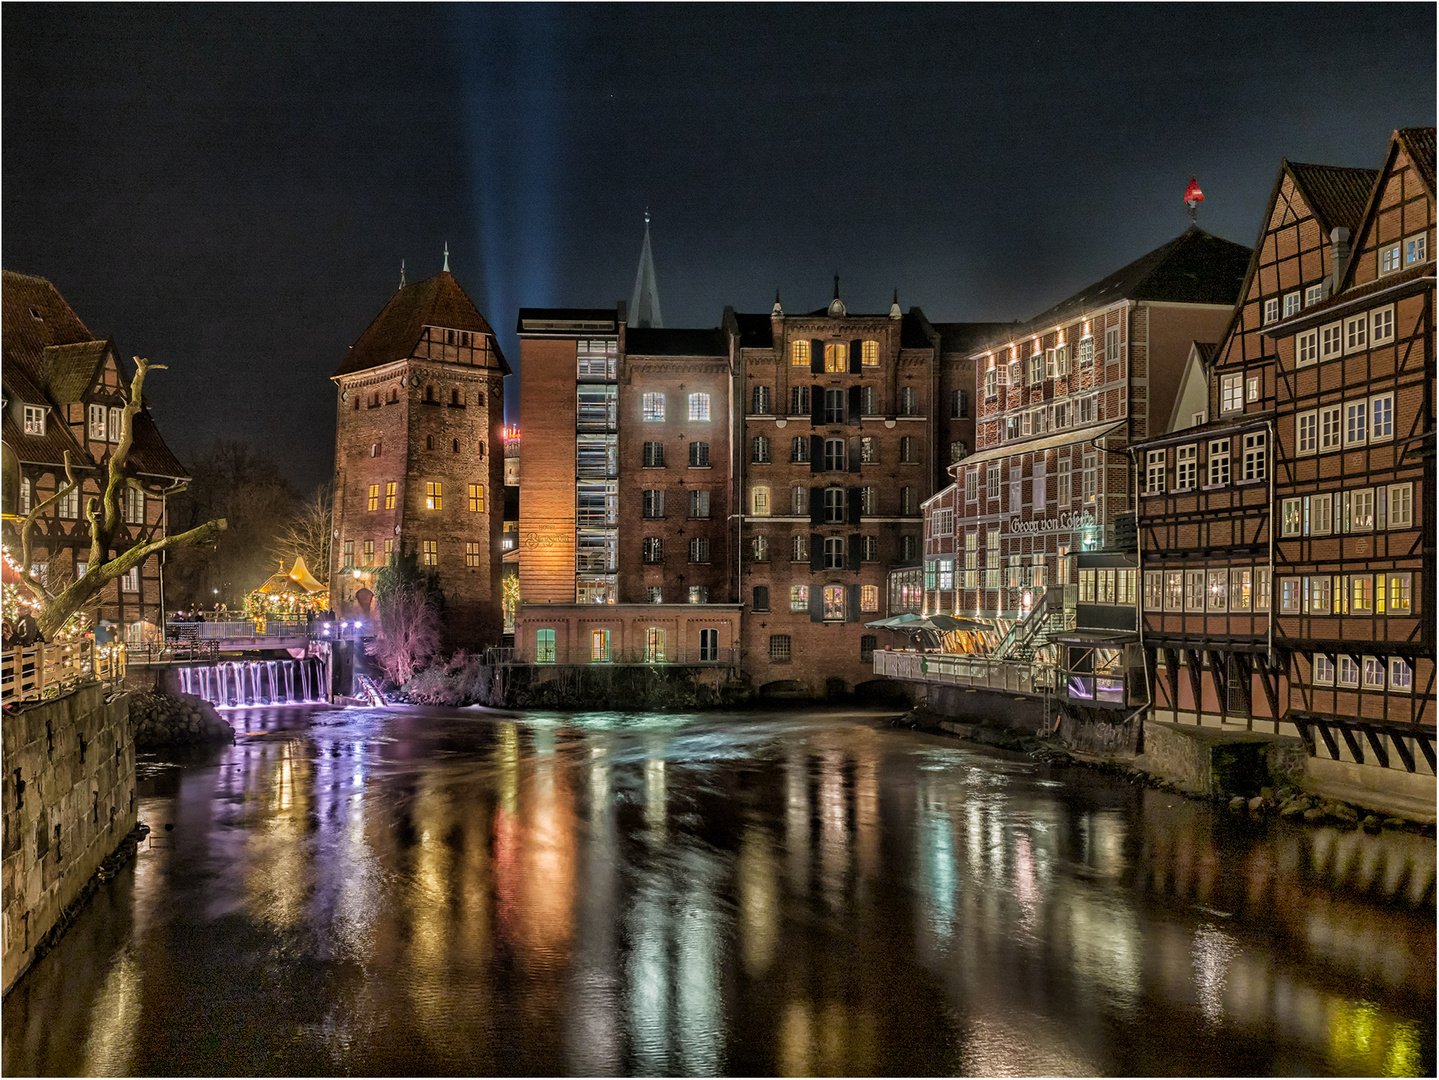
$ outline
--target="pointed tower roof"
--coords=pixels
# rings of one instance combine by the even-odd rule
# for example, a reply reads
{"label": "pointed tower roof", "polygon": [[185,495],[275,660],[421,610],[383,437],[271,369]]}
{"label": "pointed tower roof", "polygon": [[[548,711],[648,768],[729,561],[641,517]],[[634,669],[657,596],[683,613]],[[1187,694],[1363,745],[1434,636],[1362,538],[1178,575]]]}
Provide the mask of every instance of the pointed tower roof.
{"label": "pointed tower roof", "polygon": [[649,212],[645,212],[645,232],[633,294],[629,309],[629,325],[633,327],[645,327],[662,328],[663,324],[658,296],[656,276],[652,253],[649,226]]}
{"label": "pointed tower roof", "polygon": [[405,287],[395,292],[381,312],[350,349],[348,355],[332,377],[339,377],[413,356],[426,326],[475,332],[489,337],[489,348],[498,358],[504,374],[511,373],[491,327],[449,271],[445,270],[436,276]]}

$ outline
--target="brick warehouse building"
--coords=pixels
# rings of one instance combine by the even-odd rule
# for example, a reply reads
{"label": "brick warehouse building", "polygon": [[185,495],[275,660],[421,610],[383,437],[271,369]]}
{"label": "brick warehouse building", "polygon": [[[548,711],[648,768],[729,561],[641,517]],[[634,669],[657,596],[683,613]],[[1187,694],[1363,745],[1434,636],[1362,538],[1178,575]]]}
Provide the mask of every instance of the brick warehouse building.
{"label": "brick warehouse building", "polygon": [[[68,451],[81,485],[75,493],[59,502],[38,522],[32,566],[52,591],[83,574],[91,540],[83,512],[89,497],[100,497],[110,454],[120,439],[121,414],[132,375],[111,340],[96,340],[50,281],[5,270],[3,274],[3,440],[20,465],[19,511],[22,515],[51,496],[65,482],[64,455]],[[127,490],[122,503],[124,547],[166,534],[165,491],[189,476],[164,442],[146,406],[135,416],[129,464],[147,490]],[[123,626],[126,640],[134,643],[159,637],[164,622],[163,555],[158,552],[102,590],[97,616]]]}
{"label": "brick warehouse building", "polygon": [[957,482],[927,506],[925,608],[991,622],[1002,629],[1039,612],[1049,584],[1067,585],[1070,555],[1112,545],[1116,520],[1133,510],[1133,479],[1124,447],[1167,424],[1193,342],[1216,339],[1228,319],[1250,255],[1250,250],[1192,227],[1173,240],[1023,324],[1011,327],[974,353],[977,451],[950,469]]}
{"label": "brick warehouse building", "polygon": [[[851,316],[837,295],[828,307],[802,315],[724,312],[722,327],[711,330],[629,327],[623,309],[522,309],[522,423],[526,449],[520,543],[522,606],[515,646],[522,660],[563,663],[654,661],[733,664],[756,685],[824,693],[833,678],[851,688],[869,679],[874,635],[861,624],[886,615],[885,574],[897,562],[919,566],[921,502],[934,490],[946,462],[973,444],[973,420],[968,387],[941,373],[942,340],[953,328],[931,326],[918,310]],[[968,358],[955,354],[953,365],[963,371]]]}
{"label": "brick warehouse building", "polygon": [[436,571],[445,597],[445,630],[451,645],[498,645],[502,634],[501,541],[504,484],[503,379],[510,371],[492,330],[447,268],[435,277],[399,289],[356,342],[332,378],[337,387],[337,428],[333,542],[330,574],[332,607],[343,616],[363,613],[356,596],[363,586],[373,591],[375,574],[393,550],[413,550],[424,568]]}

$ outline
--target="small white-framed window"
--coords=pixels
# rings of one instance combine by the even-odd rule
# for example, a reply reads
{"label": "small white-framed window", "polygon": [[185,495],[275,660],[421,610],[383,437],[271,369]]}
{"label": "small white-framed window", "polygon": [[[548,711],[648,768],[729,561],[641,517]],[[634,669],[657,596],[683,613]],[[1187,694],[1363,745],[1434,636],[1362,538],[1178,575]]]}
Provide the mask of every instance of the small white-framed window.
{"label": "small white-framed window", "polygon": [[989,499],[998,499],[1000,495],[1000,467],[996,464],[992,464],[987,467],[986,476],[986,494]]}
{"label": "small white-framed window", "polygon": [[1207,422],[1207,411],[1199,411],[1192,414],[1191,421],[1191,426],[1201,426]]}
{"label": "small white-framed window", "polygon": [[978,470],[974,468],[965,470],[965,498],[967,502],[975,502],[978,498]]}
{"label": "small white-framed window", "polygon": [[1226,374],[1221,377],[1221,414],[1231,413],[1241,411],[1243,407],[1243,377],[1242,373]]}
{"label": "small white-framed window", "polygon": [[1223,569],[1207,570],[1206,594],[1207,598],[1206,607],[1211,612],[1228,610],[1227,598],[1228,572]]}
{"label": "small white-framed window", "polygon": [[1296,348],[1295,352],[1296,360],[1296,368],[1311,365],[1317,362],[1319,350],[1318,330],[1310,330],[1296,335]]}
{"label": "small white-framed window", "polygon": [[120,578],[120,586],[122,591],[127,592],[138,592],[140,589],[140,568],[137,566],[131,568],[123,573]]}
{"label": "small white-framed window", "polygon": [[1182,611],[1184,598],[1183,571],[1164,571],[1164,611]]}
{"label": "small white-framed window", "polygon": [[1242,478],[1246,481],[1256,481],[1265,479],[1267,460],[1267,437],[1265,432],[1255,432],[1244,435],[1243,444]]}
{"label": "small white-framed window", "polygon": [[1407,573],[1382,575],[1377,598],[1380,611],[1395,615],[1408,615],[1412,613],[1412,575]]}
{"label": "small white-framed window", "polygon": [[1381,249],[1379,253],[1379,274],[1384,275],[1398,271],[1401,267],[1401,244],[1395,243]]}
{"label": "small white-framed window", "polygon": [[1368,421],[1368,403],[1364,401],[1346,403],[1344,407],[1345,411],[1344,444],[1347,446],[1362,445],[1367,442]]}
{"label": "small white-framed window", "polygon": [[1227,439],[1210,440],[1208,447],[1207,487],[1221,486],[1230,483],[1230,462],[1231,440]]}
{"label": "small white-framed window", "polygon": [[1298,577],[1286,577],[1280,579],[1280,612],[1284,614],[1297,614],[1301,612],[1303,604],[1302,599],[1302,585],[1303,579]]}
{"label": "small white-framed window", "polygon": [[1121,346],[1121,332],[1119,327],[1112,327],[1105,330],[1105,361],[1109,363],[1117,362],[1120,358]]}
{"label": "small white-framed window", "polygon": [[690,393],[688,401],[689,406],[688,413],[689,422],[707,422],[711,419],[710,396],[707,392]]}
{"label": "small white-framed window", "polygon": [[104,404],[90,404],[88,408],[88,427],[89,437],[94,440],[102,441],[106,440],[106,430],[107,408]]}
{"label": "small white-framed window", "polygon": [[1185,607],[1186,611],[1199,612],[1204,611],[1206,606],[1205,585],[1205,572],[1201,570],[1189,570],[1184,572],[1185,580]]}
{"label": "small white-framed window", "polygon": [[1263,311],[1263,321],[1266,325],[1277,321],[1280,317],[1280,298],[1276,297],[1272,297],[1264,300]]}
{"label": "small white-framed window", "polygon": [[1145,490],[1146,494],[1155,494],[1163,492],[1165,483],[1167,460],[1167,451],[1163,449],[1146,451],[1146,477]]}
{"label": "small white-framed window", "polygon": [[1163,571],[1144,571],[1144,606],[1147,611],[1160,611],[1163,606]]}
{"label": "small white-framed window", "polygon": [[1036,386],[1044,382],[1045,372],[1045,355],[1041,352],[1035,352],[1029,356],[1028,366],[1029,376],[1028,382],[1032,386]]}
{"label": "small white-framed window", "polygon": [[644,422],[662,422],[666,419],[665,410],[665,394],[661,392],[645,392],[642,396],[642,416]]}
{"label": "small white-framed window", "polygon": [[1404,244],[1404,263],[1406,267],[1427,261],[1427,234],[1420,233],[1405,239]]}
{"label": "small white-framed window", "polygon": [[1298,290],[1290,293],[1285,294],[1283,298],[1283,312],[1285,319],[1301,311],[1301,294]]}
{"label": "small white-framed window", "polygon": [[1342,406],[1337,405],[1324,407],[1318,410],[1319,422],[1319,451],[1324,452],[1341,448],[1343,439]]}
{"label": "small white-framed window", "polygon": [[1308,286],[1305,290],[1305,306],[1307,307],[1318,303],[1324,299],[1324,287],[1322,283]]}
{"label": "small white-framed window", "polygon": [[1387,516],[1387,527],[1391,529],[1410,528],[1413,524],[1413,510],[1412,483],[1403,483],[1388,486],[1386,490]]}
{"label": "small white-framed window", "polygon": [[108,441],[112,443],[119,443],[123,432],[123,420],[124,410],[120,407],[110,407],[108,421]]}
{"label": "small white-framed window", "polygon": [[1317,451],[1318,443],[1318,414],[1316,409],[1296,414],[1295,421],[1295,449],[1296,455],[1311,455]]}
{"label": "small white-framed window", "polygon": [[1197,444],[1178,447],[1176,453],[1176,490],[1192,490],[1197,484]]}
{"label": "small white-framed window", "polygon": [[1369,319],[1367,314],[1362,314],[1345,319],[1345,352],[1350,353],[1360,351],[1368,347],[1368,339]]}
{"label": "small white-framed window", "polygon": [[1320,359],[1325,360],[1335,358],[1341,355],[1343,350],[1343,343],[1342,322],[1336,322],[1319,328],[1320,344]]}
{"label": "small white-framed window", "polygon": [[1391,691],[1408,692],[1412,690],[1412,670],[1408,662],[1401,658],[1391,656],[1389,660],[1388,675],[1389,688]]}
{"label": "small white-framed window", "polygon": [[1333,532],[1334,517],[1333,512],[1333,494],[1321,494],[1308,497],[1309,511],[1309,519],[1305,532],[1310,535],[1327,535]]}
{"label": "small white-framed window", "polygon": [[1395,318],[1393,305],[1373,310],[1370,314],[1370,340],[1372,345],[1387,344],[1395,338]]}
{"label": "small white-framed window", "polygon": [[1370,574],[1356,574],[1348,576],[1349,608],[1351,613],[1358,615],[1372,614],[1374,610],[1374,576]]}
{"label": "small white-framed window", "polygon": [[1326,655],[1315,653],[1312,659],[1312,682],[1316,685],[1333,686],[1335,677],[1335,667]]}
{"label": "small white-framed window", "polygon": [[1260,397],[1261,379],[1260,375],[1250,375],[1246,377],[1246,392],[1245,396],[1247,402],[1254,402],[1258,401]]}
{"label": "small white-framed window", "polygon": [[1336,684],[1340,686],[1357,687],[1359,683],[1360,668],[1352,657],[1346,654],[1339,654],[1336,675]]}
{"label": "small white-framed window", "polygon": [[1301,508],[1302,502],[1300,497],[1289,497],[1281,500],[1281,536],[1301,536],[1302,526]]}
{"label": "small white-framed window", "polygon": [[1375,493],[1373,487],[1343,492],[1343,531],[1349,533],[1374,531]]}
{"label": "small white-framed window", "polygon": [[1394,397],[1393,392],[1374,396],[1370,400],[1370,419],[1369,440],[1373,442],[1386,441],[1393,438],[1394,430]]}
{"label": "small white-framed window", "polygon": [[23,408],[23,425],[25,434],[41,436],[45,435],[45,408],[26,404]]}
{"label": "small white-framed window", "polygon": [[1379,658],[1372,656],[1363,656],[1362,661],[1362,686],[1366,689],[1384,690],[1386,681],[1385,665]]}
{"label": "small white-framed window", "polygon": [[1230,611],[1245,612],[1251,610],[1252,598],[1253,572],[1250,568],[1235,568],[1230,570]]}
{"label": "small white-framed window", "polygon": [[1072,499],[1072,460],[1066,456],[1061,458],[1058,463],[1057,474],[1057,494],[1056,498],[1058,506],[1062,508],[1068,507]]}

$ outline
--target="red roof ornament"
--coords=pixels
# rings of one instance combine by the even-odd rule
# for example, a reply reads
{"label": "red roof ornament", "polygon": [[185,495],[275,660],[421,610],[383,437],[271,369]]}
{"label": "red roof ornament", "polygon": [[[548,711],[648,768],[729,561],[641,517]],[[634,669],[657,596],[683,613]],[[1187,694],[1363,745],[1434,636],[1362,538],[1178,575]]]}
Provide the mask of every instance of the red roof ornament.
{"label": "red roof ornament", "polygon": [[1184,197],[1184,202],[1192,208],[1198,203],[1204,201],[1204,195],[1198,184],[1196,178],[1192,177],[1185,190]]}

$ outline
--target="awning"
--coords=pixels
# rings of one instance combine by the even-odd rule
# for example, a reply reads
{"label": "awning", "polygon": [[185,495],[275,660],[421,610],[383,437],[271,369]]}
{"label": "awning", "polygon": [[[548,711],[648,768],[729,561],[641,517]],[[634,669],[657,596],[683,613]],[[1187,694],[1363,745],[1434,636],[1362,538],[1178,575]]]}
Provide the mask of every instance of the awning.
{"label": "awning", "polygon": [[1105,423],[1061,431],[1042,438],[1033,438],[1023,441],[1009,442],[974,453],[949,466],[948,470],[951,476],[958,476],[960,470],[970,466],[998,459],[1032,452],[1041,451],[1093,440],[1122,428],[1128,421],[1121,421],[1117,423]]}
{"label": "awning", "polygon": [[1110,647],[1137,641],[1139,636],[1135,631],[1075,630],[1054,636],[1051,640],[1068,645],[1100,647]]}
{"label": "awning", "polygon": [[940,632],[947,632],[956,630],[969,631],[982,631],[995,629],[991,624],[968,619],[959,618],[939,613],[926,617],[918,623],[912,625],[914,629],[930,629]]}
{"label": "awning", "polygon": [[913,612],[905,612],[897,615],[866,623],[865,628],[902,629],[912,626],[921,621],[921,616]]}

